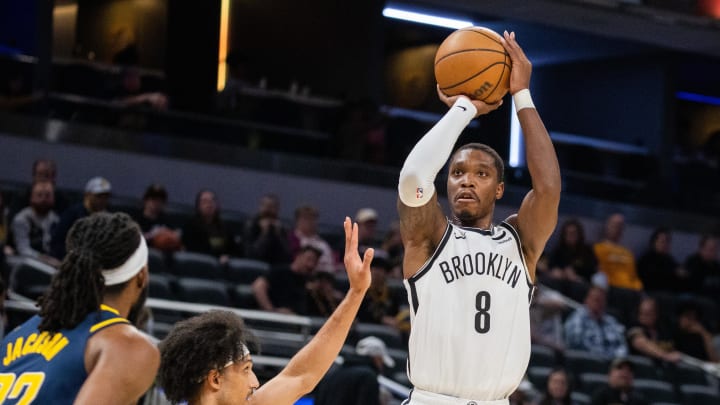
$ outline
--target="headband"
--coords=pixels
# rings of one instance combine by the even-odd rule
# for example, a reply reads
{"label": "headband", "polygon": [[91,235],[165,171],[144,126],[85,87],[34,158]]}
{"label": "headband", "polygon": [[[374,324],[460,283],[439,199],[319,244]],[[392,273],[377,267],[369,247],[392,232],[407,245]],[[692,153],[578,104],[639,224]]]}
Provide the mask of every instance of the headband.
{"label": "headband", "polygon": [[140,244],[133,254],[121,265],[113,269],[107,269],[101,270],[105,280],[105,285],[108,286],[124,283],[140,272],[146,265],[148,261],[148,248],[144,237],[141,234],[140,239]]}

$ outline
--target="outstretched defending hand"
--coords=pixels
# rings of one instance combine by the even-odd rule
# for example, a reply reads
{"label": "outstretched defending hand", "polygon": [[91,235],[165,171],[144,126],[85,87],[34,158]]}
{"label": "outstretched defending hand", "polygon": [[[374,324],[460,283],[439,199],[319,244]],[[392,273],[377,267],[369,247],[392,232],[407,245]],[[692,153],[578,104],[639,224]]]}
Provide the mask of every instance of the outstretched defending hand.
{"label": "outstretched defending hand", "polygon": [[458,98],[463,97],[468,98],[475,107],[477,111],[476,117],[486,114],[495,110],[501,106],[503,102],[502,99],[495,103],[489,104],[479,100],[475,100],[463,95],[448,96],[441,91],[438,84],[436,87],[439,99],[444,103],[450,108],[451,108],[458,99]]}
{"label": "outstretched defending hand", "polygon": [[504,30],[504,37],[502,41],[503,45],[508,53],[510,57],[512,65],[510,80],[510,87],[509,91],[511,95],[523,89],[529,89],[532,67],[531,63],[520,46],[516,41],[514,32],[509,33]]}
{"label": "outstretched defending hand", "polygon": [[344,222],[345,238],[345,249],[344,262],[351,290],[364,295],[371,283],[371,276],[370,265],[374,255],[374,249],[369,248],[365,251],[363,260],[360,258],[358,250],[358,225],[351,222],[350,218],[346,217]]}

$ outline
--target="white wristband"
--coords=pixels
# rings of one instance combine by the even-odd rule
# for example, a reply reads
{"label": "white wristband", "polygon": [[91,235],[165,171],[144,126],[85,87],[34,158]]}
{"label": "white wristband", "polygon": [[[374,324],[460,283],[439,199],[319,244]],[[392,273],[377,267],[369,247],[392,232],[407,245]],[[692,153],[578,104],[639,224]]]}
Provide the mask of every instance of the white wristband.
{"label": "white wristband", "polygon": [[514,102],[516,111],[517,112],[525,108],[536,108],[532,100],[530,92],[528,89],[522,89],[514,94],[513,97]]}

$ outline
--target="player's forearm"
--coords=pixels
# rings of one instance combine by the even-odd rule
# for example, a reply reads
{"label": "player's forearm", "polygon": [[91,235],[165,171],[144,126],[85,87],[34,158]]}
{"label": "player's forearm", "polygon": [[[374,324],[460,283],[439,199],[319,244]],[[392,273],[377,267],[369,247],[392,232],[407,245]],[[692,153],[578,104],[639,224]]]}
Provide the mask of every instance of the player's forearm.
{"label": "player's forearm", "polygon": [[459,136],[477,113],[476,107],[466,98],[460,97],[439,122],[422,137],[409,154],[400,173],[398,189],[400,200],[406,205],[412,207],[418,207],[428,203],[435,191],[434,184],[435,177],[445,164]]}
{"label": "player's forearm", "polygon": [[559,165],[554,147],[547,131],[536,109],[534,108],[525,108],[517,112],[524,135],[527,165],[532,180],[533,190],[536,194],[555,196],[559,198],[561,187],[561,181]]}
{"label": "player's forearm", "polygon": [[335,360],[343,345],[362,302],[364,294],[351,289],[333,313],[309,343],[294,356],[283,372],[293,376],[298,376],[302,378],[302,387],[309,392],[314,388]]}

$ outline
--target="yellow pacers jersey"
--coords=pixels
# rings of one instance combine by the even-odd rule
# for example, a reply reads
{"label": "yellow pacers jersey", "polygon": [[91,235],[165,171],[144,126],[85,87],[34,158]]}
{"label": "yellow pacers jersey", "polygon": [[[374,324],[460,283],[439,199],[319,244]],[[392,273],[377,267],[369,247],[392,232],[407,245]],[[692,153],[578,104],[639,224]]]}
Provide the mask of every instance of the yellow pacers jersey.
{"label": "yellow pacers jersey", "polygon": [[531,344],[530,337],[529,305],[533,289],[525,264],[518,235],[512,226],[504,222],[487,230],[461,227],[449,224],[439,246],[425,265],[412,277],[405,280],[411,311],[411,331],[409,341],[408,374],[410,380],[416,388],[434,393],[480,401],[500,400],[508,397],[520,383],[529,362]]}
{"label": "yellow pacers jersey", "polygon": [[7,335],[2,342],[2,363],[0,367],[0,404],[8,405],[51,404],[72,404],[87,376],[84,363],[84,354],[87,340],[96,332],[108,326],[120,323],[130,323],[111,308],[103,305],[100,311],[91,313],[77,327],[67,330],[62,330],[52,335],[47,332],[39,332],[38,328],[41,318],[36,315]]}

